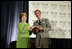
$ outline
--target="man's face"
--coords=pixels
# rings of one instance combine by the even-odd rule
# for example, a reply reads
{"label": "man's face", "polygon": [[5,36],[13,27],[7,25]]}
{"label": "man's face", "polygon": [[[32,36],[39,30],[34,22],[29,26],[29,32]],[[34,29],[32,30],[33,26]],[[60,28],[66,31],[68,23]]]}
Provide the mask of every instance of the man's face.
{"label": "man's face", "polygon": [[41,17],[41,13],[38,11],[36,11],[35,14],[38,19],[42,18]]}

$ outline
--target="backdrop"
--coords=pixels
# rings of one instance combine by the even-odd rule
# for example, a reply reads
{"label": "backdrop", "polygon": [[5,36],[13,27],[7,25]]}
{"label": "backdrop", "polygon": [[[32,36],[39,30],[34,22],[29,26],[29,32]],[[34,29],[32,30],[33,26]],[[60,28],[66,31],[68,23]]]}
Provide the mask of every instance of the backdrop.
{"label": "backdrop", "polygon": [[[63,38],[70,39],[71,37],[71,1],[29,1],[29,21],[30,25],[33,25],[33,23],[36,19],[37,21],[37,19],[34,13],[35,10],[38,9],[42,12],[41,15],[42,13],[42,18],[46,18],[49,19],[52,29],[49,33],[43,33],[43,37],[45,37],[49,38],[47,37],[52,38]],[[49,34],[49,35],[48,36],[48,34]],[[34,35],[34,37],[35,37],[35,36]]]}

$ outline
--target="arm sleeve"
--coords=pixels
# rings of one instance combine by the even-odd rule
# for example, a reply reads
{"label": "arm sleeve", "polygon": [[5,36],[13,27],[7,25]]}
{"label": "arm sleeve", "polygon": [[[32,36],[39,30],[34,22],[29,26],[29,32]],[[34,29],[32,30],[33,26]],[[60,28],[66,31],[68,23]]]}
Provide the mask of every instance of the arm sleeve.
{"label": "arm sleeve", "polygon": [[46,19],[46,28],[45,26],[44,31],[50,31],[51,30],[51,26],[49,21],[50,20]]}
{"label": "arm sleeve", "polygon": [[[29,35],[33,34],[32,33],[32,31],[29,31]],[[28,22],[29,29],[31,27],[29,23]]]}

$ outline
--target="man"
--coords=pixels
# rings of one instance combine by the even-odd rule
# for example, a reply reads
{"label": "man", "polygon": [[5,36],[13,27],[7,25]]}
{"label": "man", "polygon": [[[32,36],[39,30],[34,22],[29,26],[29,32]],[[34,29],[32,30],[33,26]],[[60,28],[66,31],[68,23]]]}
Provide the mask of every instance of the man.
{"label": "man", "polygon": [[[36,31],[34,33],[36,32],[36,48],[49,48],[50,43],[51,45],[51,40],[49,38],[45,37],[42,36],[47,36],[42,34],[47,33],[48,33],[48,32],[51,28],[51,26],[48,19],[44,18],[41,18],[41,11],[37,9],[37,10],[34,11],[35,14],[38,20],[37,20],[33,23],[33,27],[31,28],[35,29],[32,31]],[[39,28],[38,30],[35,30],[36,27],[36,29]]]}

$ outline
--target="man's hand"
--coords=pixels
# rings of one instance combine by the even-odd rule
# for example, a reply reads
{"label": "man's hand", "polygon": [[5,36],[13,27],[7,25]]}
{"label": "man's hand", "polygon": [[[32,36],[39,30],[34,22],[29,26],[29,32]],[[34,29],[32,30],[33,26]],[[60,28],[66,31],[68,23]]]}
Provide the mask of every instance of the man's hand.
{"label": "man's hand", "polygon": [[43,27],[38,28],[41,30],[44,30]]}
{"label": "man's hand", "polygon": [[35,28],[36,32],[39,32],[40,29],[39,28]]}

